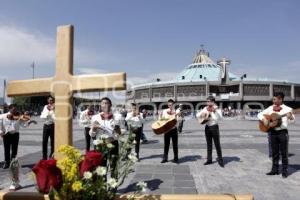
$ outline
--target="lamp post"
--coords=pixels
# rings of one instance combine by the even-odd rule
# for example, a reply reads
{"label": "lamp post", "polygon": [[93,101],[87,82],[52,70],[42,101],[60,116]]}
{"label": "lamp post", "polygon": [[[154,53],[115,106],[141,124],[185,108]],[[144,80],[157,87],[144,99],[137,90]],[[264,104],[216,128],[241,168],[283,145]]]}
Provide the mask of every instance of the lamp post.
{"label": "lamp post", "polygon": [[35,64],[34,61],[31,65],[32,71],[32,79],[34,79],[34,72],[35,68]]}
{"label": "lamp post", "polygon": [[206,77],[202,78],[205,80],[206,88],[206,99],[208,96],[208,82]]}
{"label": "lamp post", "polygon": [[[242,102],[243,100],[243,95],[244,97],[243,90],[243,79],[247,77],[247,76],[248,75],[244,74],[239,78],[241,79],[240,84],[240,90],[239,88],[240,98]],[[241,109],[241,104],[240,107],[239,109]],[[243,117],[243,112],[242,115]]]}

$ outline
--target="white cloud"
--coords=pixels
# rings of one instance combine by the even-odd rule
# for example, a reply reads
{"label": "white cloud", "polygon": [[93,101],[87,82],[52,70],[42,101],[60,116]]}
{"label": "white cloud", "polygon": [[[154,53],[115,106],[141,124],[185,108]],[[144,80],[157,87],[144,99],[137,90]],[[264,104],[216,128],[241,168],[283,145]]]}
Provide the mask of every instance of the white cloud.
{"label": "white cloud", "polygon": [[161,81],[168,81],[174,79],[175,79],[179,72],[159,72],[161,73],[150,74],[147,76],[128,76],[128,81],[127,79],[128,84],[126,85],[131,86],[146,83],[152,82],[156,81],[157,78],[161,79]]}
{"label": "white cloud", "polygon": [[47,63],[54,62],[55,52],[55,41],[52,39],[37,33],[34,34],[22,29],[12,26],[0,25],[0,68],[5,67],[12,67],[15,69],[17,69],[25,66],[23,64],[28,65],[34,61],[41,63]]}
{"label": "white cloud", "polygon": [[[0,68],[1,72],[0,79],[0,86],[1,84],[1,79],[13,80],[16,79],[26,79],[31,77],[30,66],[34,60],[36,66],[36,77],[43,77],[52,76],[55,68],[56,44],[55,34],[52,38],[34,30],[29,31],[16,25],[7,25],[0,22]],[[74,70],[80,74],[106,73],[106,71],[96,68],[100,65],[114,59],[106,53],[96,52],[80,47],[76,47],[74,50]],[[89,67],[82,67],[85,66],[95,66],[95,68]],[[2,95],[2,91],[0,91],[0,96]]]}
{"label": "white cloud", "polygon": [[80,74],[99,74],[108,73],[108,71],[95,68],[85,68],[81,67],[83,68],[77,68],[76,71]]}
{"label": "white cloud", "polygon": [[[11,25],[4,25],[0,23],[0,69],[3,68],[12,70],[16,70],[21,69],[27,66],[29,67],[33,61],[37,64],[41,71],[51,71],[48,66],[53,66],[53,71],[54,69],[56,52],[56,36],[50,37],[42,34],[36,31],[28,31],[19,27]],[[81,67],[77,70],[82,73],[95,72],[103,72],[103,70],[94,69],[90,68],[92,67],[84,68],[81,66],[94,66],[98,67],[109,60],[113,60],[112,56],[108,55],[104,52],[95,52],[85,48],[79,47],[75,47],[74,52],[74,66]]]}
{"label": "white cloud", "polygon": [[299,83],[299,78],[298,74],[300,73],[300,61],[292,61],[280,66],[264,66],[256,65],[252,66],[248,64],[238,64],[229,68],[230,71],[238,76],[246,73],[248,78],[264,78],[288,81]]}

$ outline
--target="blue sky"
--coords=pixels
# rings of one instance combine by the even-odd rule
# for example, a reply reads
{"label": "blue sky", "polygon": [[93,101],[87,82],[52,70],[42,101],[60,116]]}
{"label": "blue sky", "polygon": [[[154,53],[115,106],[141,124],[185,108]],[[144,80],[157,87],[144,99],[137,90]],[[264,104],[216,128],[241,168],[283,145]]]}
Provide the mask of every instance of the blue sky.
{"label": "blue sky", "polygon": [[231,59],[230,71],[238,75],[246,73],[251,77],[268,77],[299,82],[298,77],[300,70],[300,28],[299,24],[300,14],[300,1],[294,0],[277,1],[273,0],[248,0],[222,0],[218,1],[190,0],[114,0],[107,1],[51,0],[41,1],[37,0],[0,0],[0,78],[15,79],[29,79],[32,75],[30,64],[35,60],[37,77],[46,77],[54,75],[56,26],[66,24],[73,24],[75,28],[75,47],[74,68],[75,74],[88,73],[126,71],[129,79],[135,82],[141,82],[159,77],[163,79],[171,78],[191,62],[197,50],[203,43],[214,61],[224,56]]}

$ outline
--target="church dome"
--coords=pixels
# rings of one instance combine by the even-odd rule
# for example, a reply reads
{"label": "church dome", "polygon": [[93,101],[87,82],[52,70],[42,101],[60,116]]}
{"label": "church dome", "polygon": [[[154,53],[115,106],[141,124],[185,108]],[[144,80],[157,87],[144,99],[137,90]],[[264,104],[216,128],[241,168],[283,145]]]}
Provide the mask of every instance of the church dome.
{"label": "church dome", "polygon": [[[176,80],[176,81],[183,82],[189,82],[210,81],[220,81],[220,79],[222,71],[222,67],[217,64],[211,60],[209,56],[209,52],[205,51],[204,49],[200,49],[193,60],[192,64],[189,65],[177,75]],[[238,77],[231,73],[228,73],[229,77],[229,80],[233,80],[237,78]]]}

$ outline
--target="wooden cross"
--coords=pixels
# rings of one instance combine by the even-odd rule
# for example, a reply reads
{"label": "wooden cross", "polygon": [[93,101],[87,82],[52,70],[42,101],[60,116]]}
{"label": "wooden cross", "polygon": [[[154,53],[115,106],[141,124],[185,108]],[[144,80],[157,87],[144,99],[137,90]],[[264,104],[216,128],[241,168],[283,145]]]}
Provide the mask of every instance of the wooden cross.
{"label": "wooden cross", "polygon": [[52,94],[55,98],[55,152],[60,145],[67,144],[72,145],[72,118],[73,114],[72,103],[72,98],[73,92],[84,91],[122,90],[126,89],[126,74],[122,73],[102,74],[73,76],[73,35],[74,29],[72,25],[65,26],[59,26],[57,29],[56,56],[56,72],[54,78],[45,78],[30,80],[9,81],[7,89],[7,95],[10,97],[16,96],[45,95]]}

